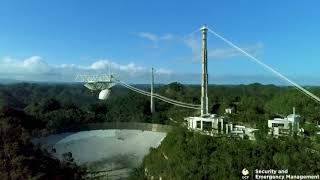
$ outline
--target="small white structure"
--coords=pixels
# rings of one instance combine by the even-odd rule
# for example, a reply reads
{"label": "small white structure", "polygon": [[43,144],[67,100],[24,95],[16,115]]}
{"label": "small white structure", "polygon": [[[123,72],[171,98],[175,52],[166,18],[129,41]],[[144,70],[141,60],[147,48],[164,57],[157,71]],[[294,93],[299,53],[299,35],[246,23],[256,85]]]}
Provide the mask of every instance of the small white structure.
{"label": "small white structure", "polygon": [[246,135],[249,139],[250,140],[255,140],[255,136],[254,132],[258,130],[259,129],[255,129],[253,128],[247,127],[240,125],[234,125],[232,131],[230,132],[231,134],[231,136],[238,137],[239,137],[243,139]]}
{"label": "small white structure", "polygon": [[290,135],[297,134],[297,133],[302,131],[299,126],[301,120],[301,116],[296,114],[295,113],[295,108],[293,108],[293,114],[291,114],[284,118],[275,118],[271,120],[268,120],[269,135],[270,134],[274,136]]}
{"label": "small white structure", "polygon": [[251,140],[255,140],[255,131],[260,130],[258,129],[246,127],[245,130],[245,135],[247,135],[250,141]]}
{"label": "small white structure", "polygon": [[245,126],[238,125],[234,125],[234,127],[231,133],[231,135],[236,136],[238,136],[242,138],[244,137],[245,130]]}
{"label": "small white structure", "polygon": [[226,108],[225,111],[226,114],[233,114],[234,112],[234,108],[232,107],[230,108]]}

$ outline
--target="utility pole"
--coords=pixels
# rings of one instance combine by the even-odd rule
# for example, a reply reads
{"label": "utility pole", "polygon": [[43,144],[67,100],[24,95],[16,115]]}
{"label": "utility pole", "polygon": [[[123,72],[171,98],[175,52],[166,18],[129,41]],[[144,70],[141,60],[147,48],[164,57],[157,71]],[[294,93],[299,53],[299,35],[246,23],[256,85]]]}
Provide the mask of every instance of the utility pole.
{"label": "utility pole", "polygon": [[202,74],[201,93],[201,116],[208,114],[208,92],[207,94],[208,88],[208,82],[207,61],[207,28],[205,24],[201,29],[202,35]]}
{"label": "utility pole", "polygon": [[153,96],[154,84],[154,70],[152,67],[151,72],[151,98],[150,102],[151,104],[150,105],[152,115],[155,111],[154,100]]}

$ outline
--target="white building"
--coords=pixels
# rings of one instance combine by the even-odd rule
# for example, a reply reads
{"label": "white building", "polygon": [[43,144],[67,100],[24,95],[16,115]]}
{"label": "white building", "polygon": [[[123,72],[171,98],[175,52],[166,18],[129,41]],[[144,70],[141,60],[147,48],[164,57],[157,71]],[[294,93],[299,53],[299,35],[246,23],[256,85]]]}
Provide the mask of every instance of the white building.
{"label": "white building", "polygon": [[244,126],[236,125],[230,122],[228,118],[224,116],[217,116],[216,114],[212,114],[210,115],[199,117],[186,117],[185,120],[187,121],[187,125],[188,129],[198,131],[200,131],[205,134],[213,136],[213,135],[220,134],[225,134],[229,135],[233,137],[238,137],[243,138],[247,135],[250,140],[254,140],[254,131],[258,130],[259,129],[248,128]]}
{"label": "white building", "polygon": [[187,121],[187,125],[188,129],[197,130],[202,131],[208,133],[215,133],[228,134],[228,133],[232,128],[232,124],[229,124],[228,121],[227,117],[219,116],[218,116],[215,114],[210,114],[212,115],[208,115],[200,117],[186,117],[185,120]]}
{"label": "white building", "polygon": [[234,112],[234,108],[232,107],[230,108],[226,108],[225,111],[226,114],[233,114]]}
{"label": "white building", "polygon": [[287,135],[291,135],[296,134],[302,131],[302,129],[300,129],[301,116],[296,114],[295,113],[295,108],[293,108],[293,114],[291,114],[284,118],[275,118],[271,120],[268,120],[268,122],[269,134],[273,135],[277,137],[278,136]]}
{"label": "white building", "polygon": [[239,137],[243,139],[246,135],[249,139],[250,140],[255,140],[255,134],[254,134],[258,129],[247,127],[239,125],[235,125],[232,127],[234,127],[232,131],[231,130],[231,135],[237,137]]}

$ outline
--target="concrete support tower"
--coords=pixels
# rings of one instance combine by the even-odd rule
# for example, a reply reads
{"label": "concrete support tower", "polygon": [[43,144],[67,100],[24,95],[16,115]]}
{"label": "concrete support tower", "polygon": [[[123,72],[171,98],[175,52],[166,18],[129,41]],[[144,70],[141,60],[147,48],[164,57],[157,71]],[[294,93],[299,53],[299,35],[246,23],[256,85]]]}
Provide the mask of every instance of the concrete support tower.
{"label": "concrete support tower", "polygon": [[202,36],[202,74],[201,93],[201,116],[208,114],[208,92],[208,82],[207,59],[207,28],[205,25],[201,28]]}
{"label": "concrete support tower", "polygon": [[155,108],[153,95],[154,81],[154,70],[152,67],[151,73],[152,77],[151,75],[151,98],[150,102],[151,102],[150,106],[151,110],[151,113],[154,113],[155,112]]}

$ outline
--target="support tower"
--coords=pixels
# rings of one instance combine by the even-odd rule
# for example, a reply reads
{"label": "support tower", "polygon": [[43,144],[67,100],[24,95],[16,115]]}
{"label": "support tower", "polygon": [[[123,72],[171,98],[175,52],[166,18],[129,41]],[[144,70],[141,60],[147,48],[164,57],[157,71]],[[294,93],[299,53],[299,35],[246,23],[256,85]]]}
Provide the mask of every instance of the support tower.
{"label": "support tower", "polygon": [[207,61],[207,28],[205,24],[201,29],[202,35],[202,74],[201,93],[201,116],[208,114],[208,97],[207,93],[208,89],[208,82]]}
{"label": "support tower", "polygon": [[151,98],[150,102],[151,102],[150,106],[151,110],[151,113],[154,113],[155,111],[154,100],[153,95],[154,81],[154,70],[152,67],[151,72]]}

